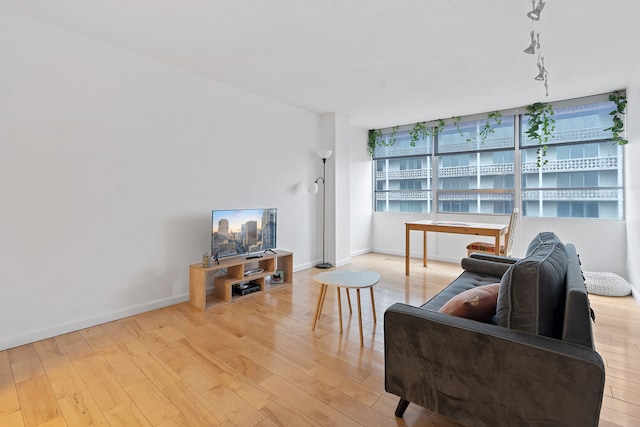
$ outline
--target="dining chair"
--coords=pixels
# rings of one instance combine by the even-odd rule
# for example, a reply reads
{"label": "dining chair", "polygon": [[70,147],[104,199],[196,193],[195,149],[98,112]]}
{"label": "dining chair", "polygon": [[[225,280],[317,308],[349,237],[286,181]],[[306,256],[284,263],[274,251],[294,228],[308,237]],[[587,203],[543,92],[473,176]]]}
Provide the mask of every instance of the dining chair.
{"label": "dining chair", "polygon": [[[500,245],[500,255],[505,256],[511,256],[511,252],[515,235],[515,229],[519,216],[519,208],[514,208],[511,214],[508,228],[505,234],[505,245]],[[495,242],[486,242],[476,241],[467,245],[467,256],[474,252],[488,253],[495,254]]]}

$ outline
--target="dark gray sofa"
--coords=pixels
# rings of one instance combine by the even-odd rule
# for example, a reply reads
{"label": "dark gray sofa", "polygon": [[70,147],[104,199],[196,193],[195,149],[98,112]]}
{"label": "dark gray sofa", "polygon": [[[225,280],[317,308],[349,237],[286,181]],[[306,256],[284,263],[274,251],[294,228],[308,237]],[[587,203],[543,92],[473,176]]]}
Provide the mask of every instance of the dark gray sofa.
{"label": "dark gray sofa", "polygon": [[[444,415],[465,425],[482,426],[594,426],[598,424],[605,379],[604,363],[594,347],[591,325],[592,315],[575,247],[571,244],[563,245],[555,233],[539,233],[530,244],[525,258],[518,259],[476,254],[462,260],[463,273],[441,292],[420,307],[397,303],[386,309],[384,319],[385,363],[385,389],[401,398],[395,415],[401,418],[410,402]],[[495,319],[487,323],[437,312],[449,299],[467,289],[500,281]]]}

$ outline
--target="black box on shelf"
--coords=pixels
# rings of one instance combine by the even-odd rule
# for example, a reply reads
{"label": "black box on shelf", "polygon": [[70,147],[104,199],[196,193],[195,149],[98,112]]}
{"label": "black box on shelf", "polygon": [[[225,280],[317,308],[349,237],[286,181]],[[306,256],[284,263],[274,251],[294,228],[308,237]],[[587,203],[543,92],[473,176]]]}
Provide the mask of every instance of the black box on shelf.
{"label": "black box on shelf", "polygon": [[246,295],[255,292],[262,290],[259,283],[251,282],[248,283],[241,284],[235,285],[233,287],[233,293],[237,295]]}

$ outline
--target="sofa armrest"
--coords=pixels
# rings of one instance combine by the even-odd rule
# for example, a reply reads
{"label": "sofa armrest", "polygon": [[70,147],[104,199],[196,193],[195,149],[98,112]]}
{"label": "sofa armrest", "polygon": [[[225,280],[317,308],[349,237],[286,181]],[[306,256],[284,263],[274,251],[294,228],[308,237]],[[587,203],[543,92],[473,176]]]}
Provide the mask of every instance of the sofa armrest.
{"label": "sofa armrest", "polygon": [[386,309],[384,320],[385,362],[385,389],[401,398],[450,417],[464,424],[489,425],[569,425],[594,426],[598,423],[605,378],[603,361],[597,352],[583,346],[440,313],[398,303]]}
{"label": "sofa armrest", "polygon": [[498,282],[506,271],[512,264],[481,259],[469,258],[463,258],[461,261],[461,267],[466,271],[485,276],[495,276]]}

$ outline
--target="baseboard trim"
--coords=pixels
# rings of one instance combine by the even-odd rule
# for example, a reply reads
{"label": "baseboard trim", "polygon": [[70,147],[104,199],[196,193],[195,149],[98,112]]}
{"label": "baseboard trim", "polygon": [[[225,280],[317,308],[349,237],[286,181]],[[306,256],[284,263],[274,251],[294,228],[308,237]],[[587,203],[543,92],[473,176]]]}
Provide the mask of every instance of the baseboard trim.
{"label": "baseboard trim", "polygon": [[142,313],[188,301],[189,297],[187,293],[170,297],[103,313],[97,315],[62,323],[44,328],[36,329],[12,336],[0,338],[0,351],[64,334],[76,331]]}
{"label": "baseboard trim", "polygon": [[[428,255],[428,260],[438,261],[459,264],[462,258],[463,257],[457,258],[445,257],[434,255]],[[375,249],[370,252],[392,255],[400,256],[404,258],[405,256],[405,251],[399,252],[400,251],[379,250]],[[416,258],[421,260],[423,256],[422,253],[411,253],[409,257],[413,259]]]}
{"label": "baseboard trim", "polygon": [[631,294],[635,301],[638,306],[640,306],[640,292],[636,291],[636,289],[632,287],[632,292]]}

